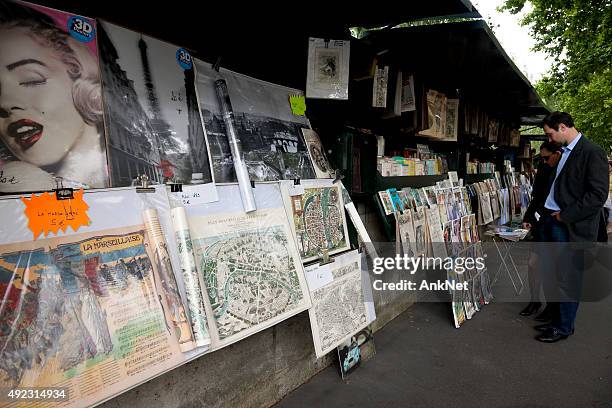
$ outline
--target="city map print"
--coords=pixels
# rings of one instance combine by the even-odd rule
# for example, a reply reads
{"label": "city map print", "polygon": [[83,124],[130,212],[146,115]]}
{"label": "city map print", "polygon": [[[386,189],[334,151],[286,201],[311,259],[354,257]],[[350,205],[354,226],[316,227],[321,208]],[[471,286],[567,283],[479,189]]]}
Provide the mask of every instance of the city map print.
{"label": "city map print", "polygon": [[325,274],[329,271],[331,278],[330,282],[311,292],[311,297],[313,305],[309,312],[316,354],[318,358],[331,351],[352,335],[361,330],[369,324],[361,275],[361,260],[358,251],[336,257],[336,262],[323,266],[314,265],[305,269],[309,279],[313,279],[312,274]]}
{"label": "city map print", "polygon": [[312,295],[320,338],[322,354],[324,355],[336,347],[349,336],[367,326],[367,316],[363,297],[360,274],[355,274],[321,289]]}
{"label": "city map print", "polygon": [[302,310],[294,310],[305,304],[304,295],[298,274],[296,259],[292,253],[285,227],[277,225],[233,232],[228,232],[206,238],[194,239],[193,243],[197,263],[202,274],[207,293],[213,312],[221,344],[232,342],[248,335],[245,331],[294,311],[296,313]]}
{"label": "city map print", "polygon": [[326,249],[331,255],[349,249],[347,228],[344,213],[342,198],[338,186],[328,187],[305,188],[304,194],[290,197],[293,220],[293,226],[296,234],[298,249],[303,261],[308,262],[319,258]]}

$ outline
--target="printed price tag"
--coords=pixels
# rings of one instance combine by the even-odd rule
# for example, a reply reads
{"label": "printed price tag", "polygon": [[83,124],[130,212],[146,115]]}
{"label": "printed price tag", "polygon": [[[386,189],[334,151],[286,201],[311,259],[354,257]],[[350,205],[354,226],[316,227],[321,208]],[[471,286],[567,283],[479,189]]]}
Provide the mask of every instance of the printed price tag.
{"label": "printed price tag", "polygon": [[302,95],[291,95],[289,98],[290,103],[292,112],[295,115],[300,116],[304,116],[306,111],[306,104],[305,97]]}
{"label": "printed price tag", "polygon": [[299,184],[298,185],[292,184],[288,187],[288,192],[290,197],[304,195],[305,191],[303,185]]}
{"label": "printed price tag", "polygon": [[181,201],[183,206],[189,206],[208,203],[211,201],[202,191],[198,186],[192,186],[182,185],[182,192],[171,193],[175,198]]}
{"label": "printed price tag", "polygon": [[38,196],[33,194],[30,198],[20,197],[26,207],[24,212],[28,219],[28,227],[33,233],[35,241],[42,233],[45,237],[52,232],[56,234],[60,230],[64,233],[70,226],[75,233],[79,227],[89,225],[90,221],[87,212],[89,207],[83,199],[84,191],[82,189],[74,193],[73,199],[63,200],[58,200],[55,193],[43,193]]}

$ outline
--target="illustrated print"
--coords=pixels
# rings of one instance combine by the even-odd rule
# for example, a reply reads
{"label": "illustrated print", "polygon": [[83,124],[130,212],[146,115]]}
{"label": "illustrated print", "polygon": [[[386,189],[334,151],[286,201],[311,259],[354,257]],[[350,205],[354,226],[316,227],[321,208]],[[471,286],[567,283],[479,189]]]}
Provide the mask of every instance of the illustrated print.
{"label": "illustrated print", "polygon": [[332,187],[306,188],[303,195],[290,197],[291,205],[291,210],[293,214],[293,226],[296,233],[298,248],[303,260],[311,260],[321,256],[322,250],[328,250],[331,254],[336,253],[348,247],[346,224],[341,197],[337,186]]}
{"label": "illustrated print", "polygon": [[338,67],[338,53],[332,50],[325,51],[321,50],[318,54],[317,65],[318,68],[317,73],[317,81],[325,83],[337,82],[338,80],[337,65]]}

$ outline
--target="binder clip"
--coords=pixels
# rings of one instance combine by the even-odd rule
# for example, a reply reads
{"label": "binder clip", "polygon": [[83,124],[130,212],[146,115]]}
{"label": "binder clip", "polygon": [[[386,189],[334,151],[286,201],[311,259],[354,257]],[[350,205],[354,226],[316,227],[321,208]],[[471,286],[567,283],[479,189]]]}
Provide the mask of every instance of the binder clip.
{"label": "binder clip", "polygon": [[294,184],[294,185],[298,185],[302,184],[300,182],[300,178],[295,178],[294,180],[293,178]]}
{"label": "binder clip", "polygon": [[136,188],[136,192],[139,193],[153,193],[155,192],[155,188],[151,187],[149,187],[149,179],[147,175],[142,175],[137,177],[137,179],[140,183],[140,186]]}
{"label": "binder clip", "polygon": [[182,192],[182,184],[178,183],[173,183],[169,185],[172,193]]}
{"label": "binder clip", "polygon": [[335,174],[333,182],[333,184],[335,184],[340,181],[345,177],[342,173],[340,169],[336,169],[338,170],[335,170]]}
{"label": "binder clip", "polygon": [[55,177],[56,187],[57,188],[53,190],[55,193],[57,201],[58,200],[69,200],[74,198],[74,189],[72,188],[65,188],[63,185],[63,178],[61,177]]}
{"label": "binder clip", "polygon": [[324,45],[327,50],[329,47],[330,39],[324,39]]}
{"label": "binder clip", "polygon": [[330,258],[328,249],[323,249],[322,251],[320,260],[319,265],[321,266],[335,262],[335,259],[331,258]]}
{"label": "binder clip", "polygon": [[212,66],[212,68],[214,71],[219,72],[220,67],[222,59],[222,58],[223,57],[219,56],[216,61]]}
{"label": "binder clip", "polygon": [[253,188],[254,190],[255,186],[255,182],[254,180],[250,180],[251,188]]}

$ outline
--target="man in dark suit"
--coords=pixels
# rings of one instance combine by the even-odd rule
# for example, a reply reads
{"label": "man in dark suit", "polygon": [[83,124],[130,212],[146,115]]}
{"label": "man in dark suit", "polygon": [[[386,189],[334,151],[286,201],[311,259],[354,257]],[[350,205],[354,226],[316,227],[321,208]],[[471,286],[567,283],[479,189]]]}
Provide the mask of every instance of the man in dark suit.
{"label": "man in dark suit", "polygon": [[602,149],[584,137],[575,127],[571,116],[564,112],[553,112],[543,120],[543,128],[549,140],[563,146],[563,153],[555,171],[551,176],[551,189],[544,203],[542,225],[542,241],[560,243],[572,243],[573,249],[566,244],[548,244],[549,254],[544,272],[547,276],[544,283],[547,300],[560,300],[554,304],[552,323],[535,327],[543,333],[535,338],[543,342],[552,343],[566,338],[574,332],[574,324],[579,302],[582,282],[582,266],[581,252],[575,249],[576,243],[593,243],[597,241],[600,224],[603,216],[603,207],[608,195],[609,176],[606,156]]}

